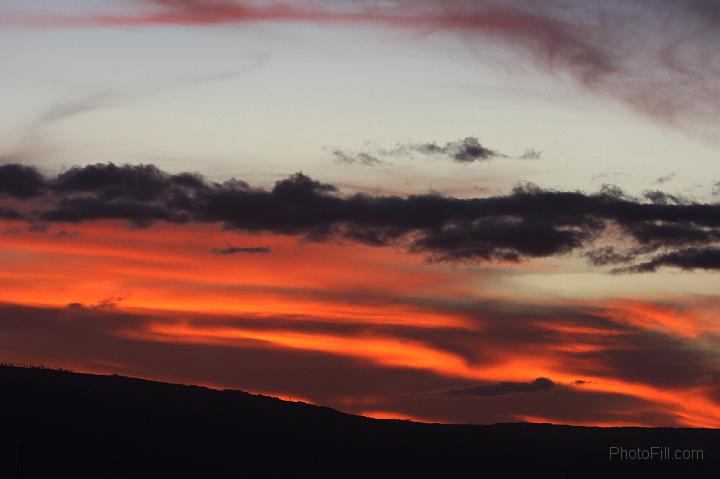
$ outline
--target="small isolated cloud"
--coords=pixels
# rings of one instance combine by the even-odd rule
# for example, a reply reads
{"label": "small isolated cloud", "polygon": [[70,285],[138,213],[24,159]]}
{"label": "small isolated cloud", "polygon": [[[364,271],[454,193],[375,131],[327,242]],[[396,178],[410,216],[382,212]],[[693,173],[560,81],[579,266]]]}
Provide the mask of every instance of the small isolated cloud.
{"label": "small isolated cloud", "polygon": [[343,152],[342,150],[337,149],[333,151],[333,155],[335,158],[335,162],[339,164],[349,165],[353,165],[357,164],[370,167],[383,165],[388,163],[369,153],[361,152],[356,154]]}
{"label": "small isolated cloud", "polygon": [[517,158],[521,159],[534,160],[540,159],[542,155],[541,151],[530,148]]}
{"label": "small isolated cloud", "polygon": [[556,387],[556,383],[549,379],[544,377],[540,377],[528,382],[516,381],[505,381],[493,383],[488,383],[462,388],[455,388],[447,390],[447,395],[452,396],[498,396],[510,394],[526,393],[548,391]]}
{"label": "small isolated cloud", "polygon": [[[349,165],[376,166],[392,164],[387,158],[413,158],[413,155],[420,155],[426,157],[442,158],[465,164],[479,162],[485,162],[499,158],[513,158],[510,156],[485,146],[477,137],[470,136],[465,138],[439,144],[435,142],[429,142],[398,144],[391,148],[379,147],[370,147],[365,151],[357,153],[349,153],[337,148],[332,151],[336,163]],[[541,152],[533,149],[528,149],[521,155],[514,158],[521,159],[537,159],[541,158]]]}
{"label": "small isolated cloud", "polygon": [[423,143],[410,145],[411,150],[424,155],[437,155],[446,156],[457,162],[463,163],[480,162],[487,161],[498,157],[502,157],[506,156],[482,145],[478,138],[474,137],[466,137],[465,139],[448,142],[442,147],[436,143]]}
{"label": "small isolated cloud", "polygon": [[243,247],[230,246],[222,248],[213,248],[211,251],[212,254],[219,255],[250,254],[267,254],[271,252],[271,248],[266,246],[254,247]]}
{"label": "small isolated cloud", "polygon": [[671,173],[671,174],[663,176],[658,177],[655,181],[655,184],[664,184],[670,182],[676,178],[677,174],[675,173]]}
{"label": "small isolated cloud", "polygon": [[624,177],[629,177],[629,174],[618,171],[613,171],[611,172],[602,172],[595,175],[590,178],[590,181],[593,182],[604,180],[608,180],[613,178]]}
{"label": "small isolated cloud", "polygon": [[81,303],[69,303],[66,308],[67,310],[72,312],[93,311],[112,311],[116,309],[119,304],[125,299],[125,296],[113,296],[104,299],[95,304],[88,305]]}

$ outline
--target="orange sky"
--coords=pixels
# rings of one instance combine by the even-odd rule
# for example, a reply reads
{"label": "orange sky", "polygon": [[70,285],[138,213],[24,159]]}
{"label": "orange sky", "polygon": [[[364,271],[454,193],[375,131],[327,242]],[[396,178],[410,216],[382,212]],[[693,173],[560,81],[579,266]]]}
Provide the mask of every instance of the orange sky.
{"label": "orange sky", "polygon": [[[301,242],[294,238],[220,231],[215,225],[171,226],[160,224],[146,230],[131,229],[119,223],[105,222],[31,232],[12,223],[1,225],[0,244],[3,266],[0,276],[0,302],[62,311],[59,327],[88,319],[100,335],[131,343],[120,362],[98,357],[54,357],[53,361],[82,370],[124,373],[265,392],[321,403],[358,413],[451,422],[461,419],[446,411],[449,403],[460,401],[469,421],[474,419],[473,400],[482,409],[485,401],[497,401],[497,393],[449,397],[439,385],[471,388],[473,384],[529,383],[542,376],[553,381],[553,390],[512,394],[518,410],[498,411],[497,420],[534,418],[563,423],[720,426],[718,394],[706,376],[713,374],[716,301],[698,297],[659,298],[654,302],[618,298],[563,301],[517,294],[520,302],[512,302],[512,293],[495,286],[493,274],[458,265],[434,264],[401,251],[348,244]],[[393,374],[397,381],[365,394],[354,393],[340,380],[324,393],[308,383],[325,379],[308,377],[302,386],[216,378],[188,361],[186,375],[181,363],[171,370],[133,358],[133,348],[164,347],[198,347],[255,354],[281,354],[318,357],[353,369],[354,381],[372,382],[380,374]],[[666,378],[651,369],[662,368],[664,348],[692,367],[695,363],[708,369],[697,378],[684,380],[681,370]],[[534,404],[538,395],[576,395],[577,414],[566,415]],[[14,347],[12,360],[48,361],[33,343],[47,341],[42,331],[28,326],[28,347]],[[628,404],[583,412],[583,398],[611,397]],[[212,254],[213,248],[269,246],[270,253]],[[247,375],[264,376],[263,364],[244,361],[223,368],[242,368]],[[121,313],[140,320],[111,320]],[[429,377],[425,385],[416,375]]]}

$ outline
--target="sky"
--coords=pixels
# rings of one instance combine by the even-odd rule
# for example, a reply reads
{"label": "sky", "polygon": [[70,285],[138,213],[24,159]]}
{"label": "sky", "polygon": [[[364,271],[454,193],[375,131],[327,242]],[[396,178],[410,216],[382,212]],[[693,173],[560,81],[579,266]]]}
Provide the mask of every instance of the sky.
{"label": "sky", "polygon": [[720,52],[720,7],[713,0],[579,0],[261,1],[239,0],[0,0],[0,360],[251,391],[376,417],[450,423],[547,422],[567,424],[720,427],[720,303],[716,281],[720,266]]}

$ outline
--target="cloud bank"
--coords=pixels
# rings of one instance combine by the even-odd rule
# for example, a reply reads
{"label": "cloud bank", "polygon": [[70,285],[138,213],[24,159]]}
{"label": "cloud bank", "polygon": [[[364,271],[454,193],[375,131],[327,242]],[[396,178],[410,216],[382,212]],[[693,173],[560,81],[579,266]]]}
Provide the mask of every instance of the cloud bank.
{"label": "cloud bank", "polygon": [[[402,196],[383,196],[364,194],[342,195],[336,186],[320,182],[299,172],[277,183],[270,189],[258,188],[233,178],[222,183],[212,182],[197,173],[167,174],[153,165],[117,165],[110,163],[71,168],[49,179],[32,167],[15,164],[0,165],[0,194],[13,202],[3,206],[3,217],[23,219],[34,224],[80,222],[102,220],[124,220],[136,227],[148,227],[158,220],[173,223],[219,223],[227,230],[292,235],[311,241],[349,240],[375,246],[396,246],[441,261],[518,261],[530,258],[546,258],[584,250],[592,265],[616,265],[615,272],[650,272],[662,266],[690,269],[718,269],[716,253],[720,239],[720,204],[689,202],[660,192],[638,199],[625,195],[619,188],[606,186],[597,193],[569,192],[543,189],[533,184],[518,186],[508,195],[472,198],[457,198],[433,194]],[[622,236],[614,244],[595,247],[598,241],[606,238],[611,227]]]}

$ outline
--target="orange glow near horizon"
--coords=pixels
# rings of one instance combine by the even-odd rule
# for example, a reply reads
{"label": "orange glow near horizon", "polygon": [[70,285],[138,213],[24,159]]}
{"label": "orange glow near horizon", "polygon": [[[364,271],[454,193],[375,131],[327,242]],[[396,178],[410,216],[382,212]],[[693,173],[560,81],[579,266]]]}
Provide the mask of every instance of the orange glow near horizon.
{"label": "orange glow near horizon", "polygon": [[369,337],[346,338],[314,334],[295,333],[286,331],[261,331],[223,328],[213,329],[203,329],[179,325],[173,326],[151,325],[147,332],[124,333],[134,338],[152,341],[184,342],[204,344],[232,345],[244,340],[252,340],[264,342],[274,347],[303,349],[360,358],[382,365],[429,370],[447,376],[485,381],[530,381],[538,377],[550,377],[567,387],[604,393],[616,393],[649,400],[673,408],[684,424],[694,427],[720,427],[720,406],[704,397],[696,390],[668,391],[648,386],[601,376],[585,376],[585,383],[580,387],[574,385],[575,375],[564,370],[560,364],[549,363],[547,359],[512,357],[498,364],[472,367],[459,357],[421,344],[412,344],[405,340]]}
{"label": "orange glow near horizon", "polygon": [[[610,427],[644,427],[647,425],[640,422],[633,422],[621,421],[607,422],[566,420],[560,423],[564,425],[575,426]],[[517,417],[519,421],[538,424],[558,424],[558,422],[550,418],[535,416],[521,415]]]}
{"label": "orange glow near horizon", "polygon": [[432,421],[406,414],[387,411],[363,411],[358,414],[360,415],[375,419],[384,420],[392,420],[409,421],[425,423],[441,423],[437,421]]}
{"label": "orange glow near horizon", "polygon": [[[317,354],[351,360],[368,368],[407,371],[464,383],[530,382],[544,376],[566,390],[590,393],[611,393],[639,399],[667,411],[681,424],[698,427],[720,427],[720,405],[709,388],[691,386],[661,387],[642,380],[625,379],[601,359],[588,359],[583,355],[604,354],[625,343],[627,329],[662,333],[680,341],[695,341],[719,330],[714,316],[719,304],[714,300],[688,297],[666,298],[657,302],[620,299],[577,301],[577,310],[607,321],[607,325],[589,324],[550,315],[534,317],[533,309],[575,306],[568,300],[530,296],[493,281],[492,274],[455,265],[428,263],[420,256],[389,248],[374,248],[351,243],[303,243],[292,237],[248,234],[220,230],[217,225],[174,226],[161,223],[147,230],[134,230],[114,221],[52,228],[46,232],[29,232],[12,223],[0,223],[0,250],[4,264],[0,274],[0,303],[62,308],[71,303],[81,303],[102,322],[102,312],[119,312],[146,317],[141,326],[123,323],[104,332],[109,337],[160,345],[199,345],[210,348],[244,348]],[[93,372],[139,371],[154,378],[188,381],[183,375],[152,370],[152,365],[133,367],[103,358],[57,359],[62,365]],[[370,402],[339,402],[371,417],[422,420],[412,414],[384,406],[380,393]],[[321,404],[321,399],[276,385],[262,388],[277,397]],[[499,329],[519,323],[529,338],[520,335],[507,346],[492,339]],[[513,313],[513,298],[529,307],[501,321],[493,316],[493,310],[473,309],[473,301]],[[217,255],[212,250],[229,246],[271,248],[268,254]],[[197,376],[191,381],[216,387],[243,387]],[[543,272],[544,265],[520,263],[509,270]],[[607,423],[590,418],[583,425],[653,425],[629,422]],[[517,418],[551,422],[555,419],[518,413]],[[584,373],[579,376],[577,366],[581,359]]]}

